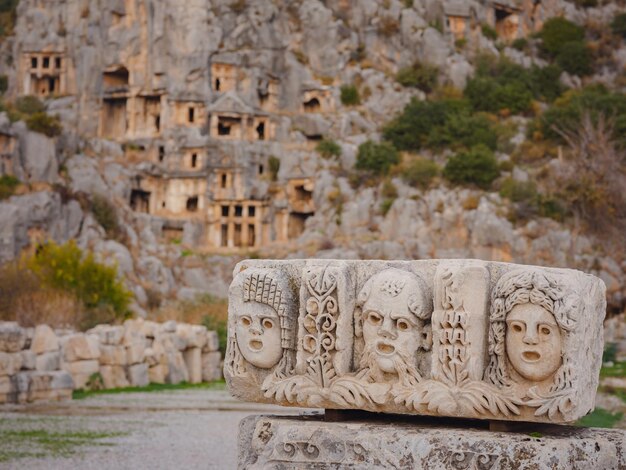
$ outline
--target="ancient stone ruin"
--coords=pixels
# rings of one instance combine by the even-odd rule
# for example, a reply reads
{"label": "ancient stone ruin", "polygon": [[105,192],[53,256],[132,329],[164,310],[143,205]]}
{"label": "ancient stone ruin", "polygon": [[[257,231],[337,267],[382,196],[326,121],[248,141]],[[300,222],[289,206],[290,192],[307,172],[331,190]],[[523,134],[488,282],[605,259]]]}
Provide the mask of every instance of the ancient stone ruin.
{"label": "ancient stone ruin", "polygon": [[[571,423],[593,410],[603,350],[602,327],[606,307],[604,282],[578,271],[469,260],[414,261],[410,262],[312,260],[308,261],[244,261],[236,267],[229,300],[229,343],[223,371],[232,394],[245,400],[303,407],[490,420],[496,428],[498,422]],[[319,449],[325,438],[314,439],[301,448],[290,440],[294,434],[302,434],[293,423],[255,417],[245,421],[242,444],[254,448],[245,456],[265,462],[309,462],[334,463],[367,462],[367,446],[385,450],[372,443],[377,426],[358,430],[339,424],[308,423],[310,431],[352,441],[352,448],[342,448],[342,458]],[[504,463],[513,447],[521,445],[514,439],[503,439],[490,454],[496,460],[483,468],[509,468]],[[457,457],[468,465],[441,468],[475,468],[473,461],[486,462],[477,450]],[[393,446],[404,446],[403,454],[422,459],[431,458],[401,440]],[[273,439],[275,451],[262,446],[254,439]],[[624,435],[606,437],[621,449]],[[423,438],[432,443],[442,437],[425,431]],[[415,431],[408,426],[398,426],[398,432],[409,435]],[[585,452],[593,459],[598,457],[593,449]],[[617,458],[613,450],[604,450],[608,455]],[[486,436],[470,435],[479,441]],[[554,447],[553,456],[563,451]]]}
{"label": "ancient stone ruin", "polygon": [[218,349],[218,339],[216,331],[209,331],[204,326],[179,323],[171,321],[160,324],[139,319],[126,321],[123,325],[99,325],[84,333],[67,330],[54,330],[46,324],[39,325],[35,328],[23,328],[13,322],[0,322],[0,403],[25,403],[71,399],[73,390],[82,389],[119,388],[133,386],[146,386],[151,383],[163,383],[176,384],[181,382],[198,383],[221,379],[221,355]]}

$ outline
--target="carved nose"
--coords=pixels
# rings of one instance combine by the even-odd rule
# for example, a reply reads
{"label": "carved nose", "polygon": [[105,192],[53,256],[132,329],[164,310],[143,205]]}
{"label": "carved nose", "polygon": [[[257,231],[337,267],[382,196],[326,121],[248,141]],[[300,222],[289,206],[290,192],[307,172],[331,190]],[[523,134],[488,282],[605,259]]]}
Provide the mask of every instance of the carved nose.
{"label": "carved nose", "polygon": [[531,344],[531,345],[540,343],[539,342],[537,332],[532,329],[533,328],[528,328],[523,338],[523,342],[526,344]]}
{"label": "carved nose", "polygon": [[395,333],[391,327],[391,322],[386,320],[381,326],[378,330],[378,335],[382,337],[391,339],[395,339],[397,338],[397,334]]}
{"label": "carved nose", "polygon": [[249,332],[254,335],[261,335],[263,332],[261,326],[260,321],[253,321],[249,329]]}

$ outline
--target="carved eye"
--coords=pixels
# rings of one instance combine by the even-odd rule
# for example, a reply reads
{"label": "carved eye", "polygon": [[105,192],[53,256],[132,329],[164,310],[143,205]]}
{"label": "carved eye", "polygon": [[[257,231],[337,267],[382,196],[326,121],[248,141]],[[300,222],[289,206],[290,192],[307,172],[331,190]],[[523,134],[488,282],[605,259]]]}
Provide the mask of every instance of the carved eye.
{"label": "carved eye", "polygon": [[367,318],[368,322],[372,324],[373,325],[377,325],[381,324],[382,320],[381,316],[374,312],[369,312]]}
{"label": "carved eye", "polygon": [[521,333],[523,329],[521,325],[517,323],[514,323],[512,326],[513,331],[519,333],[520,331]]}
{"label": "carved eye", "polygon": [[272,320],[268,319],[264,319],[262,324],[265,329],[270,329],[274,327],[274,323]]}
{"label": "carved eye", "polygon": [[546,326],[542,326],[541,328],[540,326],[540,333],[547,336],[551,334],[551,330],[550,328]]}
{"label": "carved eye", "polygon": [[410,329],[410,323],[405,320],[400,319],[400,320],[397,321],[397,328],[401,331],[405,331]]}
{"label": "carved eye", "polygon": [[243,326],[247,327],[251,325],[251,321],[249,317],[242,317],[240,321]]}

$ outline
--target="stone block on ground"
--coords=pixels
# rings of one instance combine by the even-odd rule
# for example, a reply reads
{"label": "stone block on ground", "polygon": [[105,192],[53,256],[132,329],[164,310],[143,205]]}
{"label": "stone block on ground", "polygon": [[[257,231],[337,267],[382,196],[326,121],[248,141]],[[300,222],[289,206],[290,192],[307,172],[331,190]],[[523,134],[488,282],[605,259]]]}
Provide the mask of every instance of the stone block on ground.
{"label": "stone block on ground", "polygon": [[168,369],[167,364],[160,364],[149,367],[148,374],[149,382],[152,383],[162,384],[166,383],[168,373]]}
{"label": "stone block on ground", "polygon": [[530,425],[521,432],[490,432],[485,428],[444,426],[431,422],[405,422],[377,417],[365,422],[362,418],[356,421],[326,422],[322,416],[293,417],[253,416],[242,419],[239,429],[238,468],[249,470],[272,468],[312,468],[327,469],[352,468],[385,469],[389,468],[410,470],[417,469],[439,470],[460,469],[545,469],[557,470],[626,469],[626,432],[622,430],[583,428],[540,424]]}
{"label": "stone block on ground", "polygon": [[30,371],[17,373],[15,377],[16,393],[16,401],[19,403],[27,403],[39,401],[55,401],[71,398],[71,393],[75,386],[72,376],[68,373],[64,371],[42,372],[33,372]]}
{"label": "stone block on ground", "polygon": [[178,324],[177,327],[176,334],[180,337],[185,340],[187,348],[201,348],[205,346],[207,339],[207,327],[200,325],[182,324]]}
{"label": "stone block on ground", "polygon": [[124,327],[116,325],[115,326],[109,325],[97,325],[97,326],[87,331],[87,334],[96,334],[99,338],[101,343],[107,345],[113,345],[113,346],[121,344],[124,337]]}
{"label": "stone block on ground", "polygon": [[206,353],[202,355],[202,380],[205,382],[209,382],[222,379],[221,355],[219,351]]}
{"label": "stone block on ground", "polygon": [[70,373],[75,383],[75,389],[84,389],[92,376],[100,371],[100,366],[98,360],[88,360],[86,361],[79,361],[67,363],[62,363],[62,369]]}
{"label": "stone block on ground", "polygon": [[189,380],[189,376],[183,355],[180,351],[171,349],[166,352],[167,362],[167,369],[166,382],[170,384],[177,384],[181,382],[186,382]]}
{"label": "stone block on ground", "polygon": [[37,355],[32,351],[30,349],[26,349],[21,351],[20,353],[22,357],[22,370],[34,370],[36,367],[36,359]]}
{"label": "stone block on ground", "polygon": [[35,369],[39,372],[48,372],[60,370],[61,366],[61,352],[48,352],[41,354],[37,355],[35,363],[36,365]]}
{"label": "stone block on ground", "polygon": [[141,387],[146,386],[150,383],[149,379],[148,368],[147,364],[142,363],[140,364],[136,364],[129,366],[127,371],[130,384],[134,387]]}
{"label": "stone block on ground", "polygon": [[126,375],[125,367],[118,365],[100,365],[100,372],[103,382],[104,388],[107,389],[118,388],[122,388],[129,387],[130,384]]}
{"label": "stone block on ground", "polygon": [[19,372],[21,368],[23,363],[23,359],[21,354],[17,352],[15,353],[8,353],[0,352],[0,376],[14,375],[15,373]]}
{"label": "stone block on ground", "polygon": [[0,322],[0,352],[7,352],[9,353],[21,351],[25,346],[27,338],[26,331],[15,322]]}
{"label": "stone block on ground", "polygon": [[116,346],[108,345],[100,345],[100,354],[99,361],[101,365],[114,365],[125,366],[127,363],[127,356],[126,347],[121,345]]}
{"label": "stone block on ground", "polygon": [[211,352],[218,351],[219,347],[219,339],[218,335],[216,331],[207,331],[207,339],[205,344],[203,348],[203,352]]}
{"label": "stone block on ground", "polygon": [[249,260],[238,263],[229,293],[228,346],[223,369],[232,394],[244,400],[293,406],[338,409],[359,409],[373,412],[497,420],[566,423],[575,421],[593,409],[603,351],[603,320],[606,312],[605,285],[599,278],[573,270],[468,260],[362,261],[326,260]]}
{"label": "stone block on ground", "polygon": [[39,354],[58,351],[60,346],[58,337],[52,329],[47,325],[38,325],[35,329],[30,348],[34,353]]}
{"label": "stone block on ground", "polygon": [[200,347],[194,347],[192,348],[186,349],[183,353],[184,360],[187,368],[189,378],[188,382],[194,384],[202,382],[202,356]]}
{"label": "stone block on ground", "polygon": [[129,365],[141,363],[144,361],[145,355],[145,351],[146,347],[144,342],[139,340],[135,340],[135,341],[127,343],[126,348],[126,352],[127,364]]}
{"label": "stone block on ground", "polygon": [[72,362],[82,360],[88,360],[97,359],[100,357],[99,336],[94,334],[86,334],[78,333],[63,338],[61,341],[64,360],[68,362]]}

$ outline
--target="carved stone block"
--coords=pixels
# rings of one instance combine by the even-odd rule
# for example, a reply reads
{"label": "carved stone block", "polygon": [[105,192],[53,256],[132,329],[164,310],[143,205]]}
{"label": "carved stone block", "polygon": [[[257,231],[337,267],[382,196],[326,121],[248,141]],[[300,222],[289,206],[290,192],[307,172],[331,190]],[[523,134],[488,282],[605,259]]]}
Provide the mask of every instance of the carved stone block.
{"label": "carved stone block", "polygon": [[600,279],[577,271],[471,260],[381,261],[298,260],[294,261],[255,260],[238,263],[230,290],[229,309],[229,341],[223,371],[232,394],[245,400],[286,405],[335,409],[358,409],[379,412],[489,419],[564,423],[576,420],[593,408],[603,348],[602,323],[605,313],[605,287]]}
{"label": "carved stone block", "polygon": [[605,470],[626,468],[626,434],[623,430],[589,429],[564,426],[536,425],[533,432],[490,432],[486,430],[446,426],[429,423],[412,423],[373,421],[324,422],[321,417],[253,416],[245,418],[240,422],[238,468],[247,470],[270,469],[282,470],[364,468],[370,469],[489,470],[528,469],[576,470],[600,469]]}

